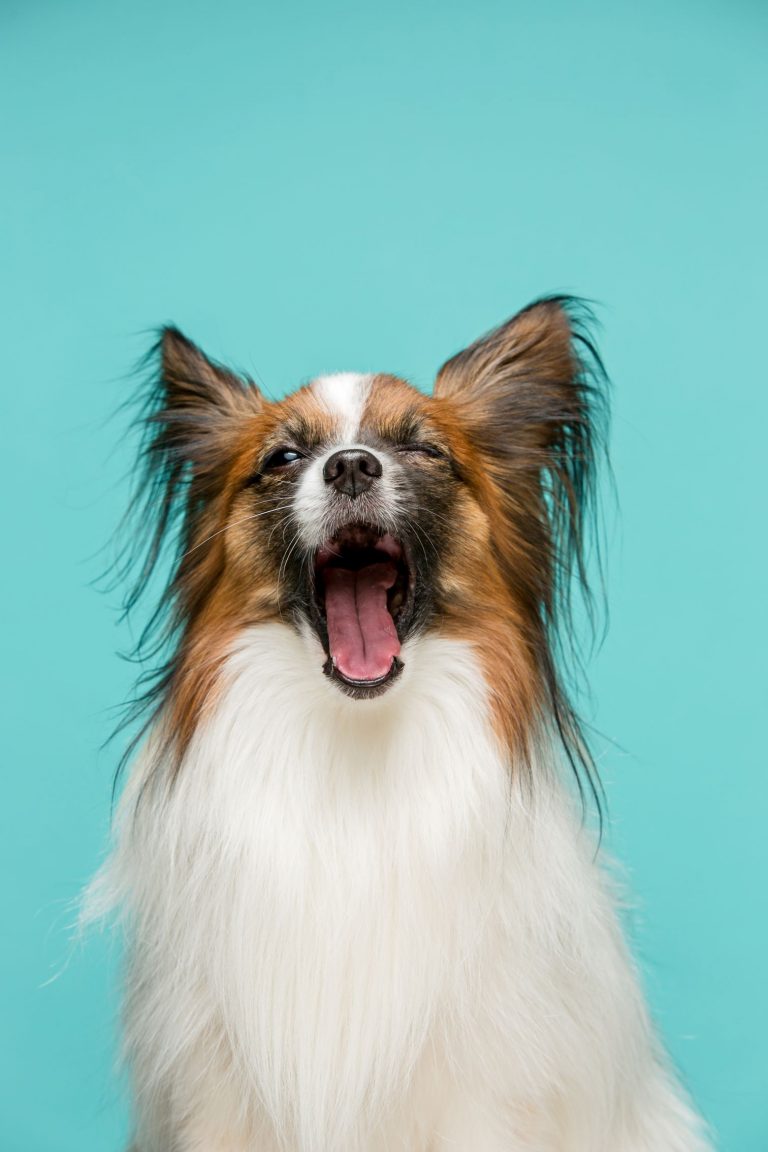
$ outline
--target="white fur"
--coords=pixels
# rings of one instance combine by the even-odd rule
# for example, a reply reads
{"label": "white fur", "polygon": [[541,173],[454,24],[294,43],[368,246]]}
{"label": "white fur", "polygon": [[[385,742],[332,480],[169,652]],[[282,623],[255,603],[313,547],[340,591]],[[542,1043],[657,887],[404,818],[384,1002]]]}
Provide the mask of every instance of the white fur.
{"label": "white fur", "polygon": [[[309,549],[318,549],[343,522],[348,522],[351,514],[378,523],[385,530],[396,530],[398,515],[401,511],[398,490],[403,475],[401,466],[393,454],[365,443],[361,438],[361,422],[373,379],[370,375],[351,373],[339,373],[317,378],[312,384],[313,393],[321,407],[334,416],[334,430],[322,453],[312,459],[305,467],[297,487],[294,503],[302,544]],[[382,467],[382,475],[375,486],[375,491],[358,498],[353,505],[346,501],[340,505],[337,492],[331,491],[323,476],[323,468],[331,455],[341,449],[352,449],[363,447],[378,459]]]}
{"label": "white fur", "polygon": [[608,886],[545,747],[534,769],[535,788],[519,787],[493,736],[481,669],[467,645],[432,635],[404,646],[404,674],[385,696],[373,701],[351,701],[321,675],[323,656],[317,640],[278,623],[246,631],[229,657],[223,691],[191,744],[175,784],[169,787],[148,743],[121,801],[115,854],[93,889],[94,909],[121,908],[132,954],[126,1028],[138,1099],[140,1152],[623,1152],[700,1152],[707,1146],[682,1094],[659,1056],[619,931]]}
{"label": "white fur", "polygon": [[341,372],[318,377],[312,382],[312,392],[322,407],[332,414],[338,422],[337,438],[340,443],[354,441],[358,434],[366,402],[370,393],[373,377],[369,374],[349,372]]}

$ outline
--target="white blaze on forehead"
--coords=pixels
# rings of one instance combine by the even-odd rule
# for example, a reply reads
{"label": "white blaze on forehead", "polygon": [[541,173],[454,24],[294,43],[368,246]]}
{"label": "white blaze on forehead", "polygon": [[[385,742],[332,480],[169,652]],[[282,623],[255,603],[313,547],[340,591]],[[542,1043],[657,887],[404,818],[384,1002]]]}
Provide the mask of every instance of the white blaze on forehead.
{"label": "white blaze on forehead", "polygon": [[312,390],[319,403],[331,414],[336,417],[338,425],[336,437],[340,443],[354,442],[358,434],[365,405],[372,386],[372,376],[368,374],[345,372],[318,377],[312,384]]}
{"label": "white blaze on forehead", "polygon": [[364,410],[373,385],[374,375],[347,372],[318,377],[311,383],[311,391],[318,405],[330,418],[329,434],[320,454],[310,459],[297,486],[294,505],[302,539],[307,546],[317,548],[327,539],[332,528],[332,510],[338,495],[325,480],[323,470],[328,459],[341,448],[364,447],[378,458],[384,472],[377,483],[369,510],[378,523],[390,524],[398,508],[397,478],[400,472],[399,463],[387,452],[378,447],[374,448],[361,441],[361,426]]}

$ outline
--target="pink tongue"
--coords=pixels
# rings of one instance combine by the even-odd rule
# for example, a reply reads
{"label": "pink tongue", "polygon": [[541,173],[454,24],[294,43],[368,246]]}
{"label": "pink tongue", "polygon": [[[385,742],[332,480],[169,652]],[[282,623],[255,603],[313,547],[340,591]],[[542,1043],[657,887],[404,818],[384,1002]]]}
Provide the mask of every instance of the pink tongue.
{"label": "pink tongue", "polygon": [[384,562],[367,566],[356,571],[331,566],[324,568],[325,590],[325,601],[330,653],[335,667],[349,680],[376,680],[387,674],[400,649],[400,644],[392,617],[387,608],[387,591],[395,582],[397,574],[394,564]]}

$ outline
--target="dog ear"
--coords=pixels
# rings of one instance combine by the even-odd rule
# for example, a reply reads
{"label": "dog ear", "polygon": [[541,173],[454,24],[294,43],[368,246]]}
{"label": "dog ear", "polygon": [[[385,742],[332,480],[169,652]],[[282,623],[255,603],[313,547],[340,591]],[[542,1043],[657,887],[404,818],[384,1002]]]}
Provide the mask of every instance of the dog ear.
{"label": "dog ear", "polygon": [[202,534],[225,494],[233,447],[245,422],[263,410],[265,402],[254,384],[207,358],[201,350],[174,327],[165,327],[142,365],[148,380],[135,424],[140,436],[138,465],[132,498],[118,533],[118,556],[113,568],[117,580],[132,581],[123,607],[130,612],[142,596],[164,552],[168,551],[176,572],[149,627],[169,603],[175,602],[179,588],[190,583],[187,573],[204,559],[203,550],[189,552],[193,539]]}
{"label": "dog ear", "polygon": [[154,440],[157,447],[161,446],[167,462],[174,458],[179,465],[186,463],[196,477],[205,474],[216,468],[221,456],[222,442],[228,433],[243,416],[254,414],[264,403],[253,382],[243,380],[229,370],[211,360],[191,341],[176,328],[169,326],[162,330],[157,347],[160,363],[159,381],[146,422],[154,426]]}
{"label": "dog ear", "polygon": [[571,297],[548,297],[534,303],[450,359],[439,371],[434,390],[436,397],[446,398],[469,438],[485,481],[492,481],[498,514],[506,528],[498,540],[510,581],[525,582],[530,603],[554,630],[559,608],[569,624],[572,578],[575,574],[589,606],[591,602],[585,562],[585,536],[591,535],[599,547],[599,519],[595,516],[596,460],[602,449],[607,411],[607,378],[590,332],[595,320],[586,305]]}
{"label": "dog ear", "polygon": [[572,447],[577,456],[591,435],[594,418],[594,369],[603,370],[587,330],[588,313],[583,305],[569,297],[553,297],[539,300],[450,359],[439,371],[434,391],[437,396],[452,398],[458,405],[467,431],[480,439],[479,447],[507,465],[537,463],[543,468],[553,461],[564,463],[562,456]]}
{"label": "dog ear", "polygon": [[549,297],[536,302],[447,361],[438,373],[434,395],[449,399],[484,462],[491,479],[510,496],[522,485],[534,482],[551,495],[556,511],[565,516],[578,537],[582,505],[588,500],[593,484],[596,452],[601,440],[606,409],[605,372],[589,330],[594,318],[584,303],[569,297]]}
{"label": "dog ear", "polygon": [[[591,334],[594,318],[584,303],[569,297],[549,297],[536,302],[449,360],[439,372],[433,392],[444,400],[469,439],[468,482],[476,484],[494,519],[493,543],[508,585],[513,588],[527,624],[528,642],[542,672],[550,712],[583,796],[582,772],[601,812],[599,781],[565,684],[580,671],[580,630],[574,626],[573,592],[580,592],[594,636],[603,599],[596,603],[589,584],[588,545],[593,543],[596,573],[601,578],[601,524],[596,505],[596,462],[604,453],[607,414],[607,377]],[[563,681],[563,668],[570,663],[569,676]]]}

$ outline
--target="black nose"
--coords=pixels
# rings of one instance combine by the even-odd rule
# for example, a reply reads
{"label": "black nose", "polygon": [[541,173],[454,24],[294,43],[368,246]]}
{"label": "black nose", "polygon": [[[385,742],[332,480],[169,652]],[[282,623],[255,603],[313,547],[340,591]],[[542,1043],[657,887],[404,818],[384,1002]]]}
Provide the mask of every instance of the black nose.
{"label": "black nose", "polygon": [[370,489],[375,479],[382,475],[382,465],[378,458],[370,452],[360,449],[339,450],[330,456],[324,465],[323,474],[325,481],[353,499]]}

